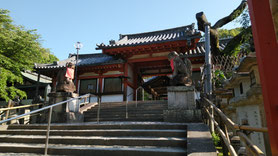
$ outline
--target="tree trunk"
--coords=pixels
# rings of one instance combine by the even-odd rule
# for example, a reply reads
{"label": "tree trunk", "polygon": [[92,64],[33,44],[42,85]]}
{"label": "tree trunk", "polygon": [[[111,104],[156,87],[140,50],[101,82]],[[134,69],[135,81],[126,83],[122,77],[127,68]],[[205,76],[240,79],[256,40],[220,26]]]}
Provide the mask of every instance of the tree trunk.
{"label": "tree trunk", "polygon": [[[235,39],[236,38],[234,42],[229,43],[229,47],[226,51],[226,48],[221,52],[219,45],[219,38],[218,31],[217,29],[223,26],[232,21],[239,16],[243,12],[247,5],[247,1],[243,0],[239,6],[229,15],[219,20],[211,27],[210,31],[211,49],[212,55],[217,56],[217,55],[230,54],[232,50],[231,51],[231,47],[237,47],[239,44],[243,37],[244,33],[240,33],[241,36],[237,37],[236,35]],[[196,14],[196,17],[198,26],[198,30],[205,32],[205,26],[206,24],[210,24],[207,19],[204,13],[202,12],[200,12]],[[247,30],[246,33],[248,32]]]}

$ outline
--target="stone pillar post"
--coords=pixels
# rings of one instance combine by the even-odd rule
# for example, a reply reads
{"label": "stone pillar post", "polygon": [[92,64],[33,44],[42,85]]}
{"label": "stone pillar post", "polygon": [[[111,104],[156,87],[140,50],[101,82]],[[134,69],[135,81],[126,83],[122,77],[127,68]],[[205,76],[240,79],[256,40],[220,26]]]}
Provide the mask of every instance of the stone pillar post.
{"label": "stone pillar post", "polygon": [[[71,118],[70,118],[72,113],[70,112],[74,112],[74,113],[79,111],[79,102],[75,100],[55,107],[53,107],[52,118],[52,123],[62,123],[69,122]],[[49,105],[51,105],[60,102],[65,101],[72,98],[77,97],[78,97],[78,94],[69,92],[57,92],[55,93],[50,93],[48,94],[49,98]],[[78,110],[77,108],[78,106]],[[44,120],[46,120],[45,118]]]}
{"label": "stone pillar post", "polygon": [[169,86],[171,87],[167,87],[168,95],[168,110],[164,110],[164,121],[169,122],[197,122],[201,121],[201,111],[197,109],[196,104],[195,94],[195,90],[194,86]]}

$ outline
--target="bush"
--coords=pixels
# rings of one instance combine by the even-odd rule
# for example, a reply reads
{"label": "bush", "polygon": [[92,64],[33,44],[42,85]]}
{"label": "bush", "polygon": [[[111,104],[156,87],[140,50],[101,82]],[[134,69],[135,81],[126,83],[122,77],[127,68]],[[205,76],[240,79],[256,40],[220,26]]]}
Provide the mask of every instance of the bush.
{"label": "bush", "polygon": [[215,146],[220,146],[220,139],[219,135],[213,132],[212,134],[212,138]]}

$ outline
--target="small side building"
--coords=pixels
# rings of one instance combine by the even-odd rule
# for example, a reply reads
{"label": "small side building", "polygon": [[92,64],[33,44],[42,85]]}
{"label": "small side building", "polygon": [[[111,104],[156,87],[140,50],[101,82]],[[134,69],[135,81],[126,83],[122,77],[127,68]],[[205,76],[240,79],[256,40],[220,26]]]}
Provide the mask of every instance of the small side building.
{"label": "small side building", "polygon": [[[232,90],[233,96],[228,98],[227,104],[224,104],[224,107],[221,107],[224,112],[236,123],[242,125],[248,125],[256,127],[267,127],[266,122],[261,85],[260,80],[256,58],[256,53],[254,52],[242,58],[238,67],[233,71],[235,72],[232,77],[225,86],[225,90]],[[248,135],[253,142],[265,153],[269,153],[270,149],[268,135],[264,133],[253,132]]]}
{"label": "small side building", "polygon": [[[41,101],[47,101],[48,99],[47,94],[50,92],[51,88],[52,79],[49,77],[42,75],[40,75],[40,78],[38,82],[38,74],[34,72],[28,71],[23,71],[25,72],[21,72],[21,73],[23,77],[23,83],[21,84],[15,84],[15,88],[17,88],[21,90],[26,92],[27,96],[27,98],[20,101],[20,104],[25,105],[31,104],[34,99],[38,96],[39,96]],[[0,107],[5,107],[7,106],[7,102],[3,101],[5,100],[0,100]]]}

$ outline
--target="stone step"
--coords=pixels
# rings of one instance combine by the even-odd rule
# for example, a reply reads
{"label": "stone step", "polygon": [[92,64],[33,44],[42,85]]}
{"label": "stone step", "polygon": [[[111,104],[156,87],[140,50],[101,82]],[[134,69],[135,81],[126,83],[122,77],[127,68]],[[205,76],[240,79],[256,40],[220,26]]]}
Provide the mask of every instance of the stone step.
{"label": "stone step", "polygon": [[[161,122],[165,119],[163,117],[159,117],[153,118],[155,117],[150,118],[152,117],[147,118],[145,117],[146,118],[131,117],[125,118],[127,117],[116,117],[112,118],[108,117],[104,118],[106,117],[101,117],[100,116],[99,121],[116,121],[114,122],[121,121],[143,121],[141,122],[146,121],[151,121],[149,122],[154,121]],[[86,118],[85,120],[84,118],[84,122],[97,122],[97,118]]]}
{"label": "stone step", "polygon": [[[162,112],[163,114],[163,110],[168,109],[166,108],[161,108],[149,109],[145,108],[147,109],[143,109],[137,108],[138,109],[132,108],[128,108],[128,112],[143,112],[141,113],[146,112]],[[100,111],[103,112],[125,112],[126,110],[125,106],[124,108],[100,108]],[[85,113],[93,112],[97,112],[98,110],[98,108],[94,108],[94,109],[87,110]]]}
{"label": "stone step", "polygon": [[[146,106],[164,106],[169,104],[167,103],[137,103],[137,107]],[[101,106],[126,106],[126,102],[122,102],[120,103],[101,103]],[[132,102],[128,102],[128,106],[132,106],[135,107],[136,105],[136,103]]]}
{"label": "stone step", "polygon": [[[178,123],[157,122],[103,122],[99,124],[98,124],[94,122],[93,123],[87,122],[89,123],[75,124],[51,124],[51,130],[78,130],[107,129],[134,129],[132,130],[139,129],[181,129],[183,130],[187,128],[186,124]],[[9,125],[7,129],[9,130],[12,129],[43,129],[45,130],[47,125],[45,124],[33,124],[31,125]]]}
{"label": "stone step", "polygon": [[[164,105],[168,104],[168,101],[138,101],[137,104],[137,106],[142,105],[161,105],[165,104]],[[126,101],[122,102],[101,102],[101,105],[125,105],[126,103]],[[131,105],[136,105],[136,102],[134,101],[128,101],[128,104]]]}
{"label": "stone step", "polygon": [[44,154],[29,153],[28,153],[0,153],[0,156],[43,156]]}
{"label": "stone step", "polygon": [[[102,156],[111,155],[119,156],[126,155],[139,156],[143,155],[160,156],[168,155],[171,156],[186,155],[187,139],[187,125],[179,123],[155,122],[101,122],[97,124],[96,122],[88,122],[90,123],[68,124],[52,124],[50,134],[48,154],[51,155],[97,155]],[[29,155],[39,154],[43,154],[45,144],[46,125],[37,124],[35,125],[18,125],[0,126],[0,153],[4,153],[7,155],[14,155],[14,153],[32,153]]]}
{"label": "stone step", "polygon": [[89,103],[81,107],[80,106],[80,111],[81,113],[85,112],[90,109],[96,106],[97,105],[96,101],[95,103]]}
{"label": "stone step", "polygon": [[[162,121],[164,119],[163,116],[148,117],[138,116],[140,117],[136,116],[130,116],[126,117],[125,115],[123,116],[100,116],[99,119],[103,119],[102,122],[103,120],[108,121],[150,121],[154,120],[155,121],[160,120]],[[84,122],[88,122],[90,120],[95,120],[98,118],[96,117],[88,117],[84,119]]]}
{"label": "stone step", "polygon": [[[170,137],[121,137],[87,136],[66,136],[62,135],[64,136],[50,136],[49,139],[49,143],[52,144],[66,144],[70,145],[74,143],[74,145],[92,145],[111,146],[115,145],[122,146],[146,146],[167,147],[185,147],[186,145],[186,138]],[[45,143],[45,136],[33,135],[25,136],[27,135],[0,135],[0,143],[25,143],[29,144],[34,143],[41,144]]]}
{"label": "stone step", "polygon": [[[186,155],[186,150],[183,148],[171,148],[147,146],[142,147],[134,146],[88,146],[82,145],[84,146],[62,145],[57,145],[49,144],[48,153],[48,154],[63,155],[91,155],[106,156],[110,155],[117,156],[129,155],[136,156],[143,156],[141,155],[148,156],[182,156]],[[2,153],[6,152],[21,153],[36,153],[43,154],[44,152],[44,144],[22,144],[4,143],[0,143],[0,152]]]}
{"label": "stone step", "polygon": [[[126,115],[126,113],[125,112],[117,113],[112,113],[100,112],[100,117],[105,117],[103,118],[108,117],[109,119],[109,117],[113,118],[114,117],[125,117]],[[154,114],[137,114],[129,112],[128,115],[130,117],[154,117],[154,118],[159,117],[163,117],[163,114],[158,114],[160,113]],[[84,114],[85,119],[86,118],[95,117],[98,115],[94,113],[86,113],[88,114]]]}
{"label": "stone step", "polygon": [[[69,136],[111,136],[109,137],[116,136],[120,137],[127,136],[137,136],[148,137],[146,136],[155,137],[186,137],[187,132],[185,131],[187,130],[179,130],[159,129],[138,129],[134,130],[130,129],[99,129],[95,130],[50,130],[50,136],[62,136],[60,135]],[[0,130],[0,134],[3,135],[44,135],[46,134],[46,130],[34,130],[18,129],[20,130],[14,129],[16,130]]]}
{"label": "stone step", "polygon": [[[169,107],[166,105],[156,105],[140,106],[132,106],[128,105],[128,108],[133,109],[143,110],[148,109],[166,109]],[[126,109],[126,105],[118,106],[117,106],[102,105],[100,106],[101,108],[99,109]],[[93,107],[87,110],[87,111],[90,110],[98,109],[99,106],[97,105]]]}
{"label": "stone step", "polygon": [[[143,113],[145,112],[134,112],[128,111],[129,116],[130,115],[137,116],[146,116],[159,115],[163,115],[163,112],[157,112],[159,111],[151,112],[152,111],[147,112]],[[127,113],[125,112],[114,112],[110,111],[112,112],[108,111],[110,112],[106,111],[100,111],[100,115],[105,115],[103,116],[112,115],[124,115]],[[95,116],[99,113],[95,112],[88,112],[84,113],[85,118],[87,116]]]}
{"label": "stone step", "polygon": [[[151,117],[147,118],[142,118],[134,117],[124,118],[126,117],[118,118],[112,118],[109,117],[105,118],[100,118],[99,121],[151,121],[149,122],[153,121],[157,121],[161,122],[165,119],[162,117],[157,117],[153,118],[155,117],[149,118]],[[84,122],[95,122],[98,120],[95,118],[86,118],[85,117]]]}
{"label": "stone step", "polygon": [[[168,104],[168,101],[164,100],[156,100],[154,101],[137,101],[137,105],[152,104]],[[101,102],[101,104],[106,105],[119,105],[126,104],[125,100],[124,102]],[[136,101],[128,101],[128,104],[132,104],[136,105]]]}

